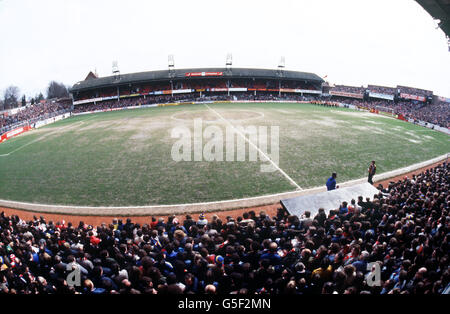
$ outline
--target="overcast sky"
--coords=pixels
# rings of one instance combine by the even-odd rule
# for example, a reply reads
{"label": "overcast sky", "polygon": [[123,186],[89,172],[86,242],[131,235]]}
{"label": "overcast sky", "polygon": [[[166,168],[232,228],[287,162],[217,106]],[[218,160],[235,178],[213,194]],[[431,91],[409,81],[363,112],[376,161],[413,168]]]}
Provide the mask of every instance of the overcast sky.
{"label": "overcast sky", "polygon": [[425,10],[412,0],[313,0],[255,0],[198,1],[80,0],[0,0],[0,96],[8,85],[15,85],[29,97],[45,91],[49,81],[54,80],[70,85],[84,79],[88,72],[96,70],[101,77],[111,75],[112,60],[117,60],[121,73],[166,69],[168,54],[174,54],[176,68],[224,66],[227,53],[232,53],[234,67],[276,68],[281,56],[285,56],[286,69],[311,72],[324,76],[333,84],[361,85],[374,84],[389,86],[403,85],[433,90],[435,94],[450,97],[450,54],[445,36]]}

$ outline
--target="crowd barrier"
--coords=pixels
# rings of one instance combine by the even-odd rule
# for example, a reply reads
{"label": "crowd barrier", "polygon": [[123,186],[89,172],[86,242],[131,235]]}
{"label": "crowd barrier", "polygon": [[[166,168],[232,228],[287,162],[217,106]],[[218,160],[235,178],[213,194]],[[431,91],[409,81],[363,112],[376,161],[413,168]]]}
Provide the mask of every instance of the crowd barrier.
{"label": "crowd barrier", "polygon": [[26,126],[20,127],[9,131],[1,135],[0,139],[0,143],[1,143],[14,137],[21,134],[26,132],[32,129],[32,127],[28,125]]}

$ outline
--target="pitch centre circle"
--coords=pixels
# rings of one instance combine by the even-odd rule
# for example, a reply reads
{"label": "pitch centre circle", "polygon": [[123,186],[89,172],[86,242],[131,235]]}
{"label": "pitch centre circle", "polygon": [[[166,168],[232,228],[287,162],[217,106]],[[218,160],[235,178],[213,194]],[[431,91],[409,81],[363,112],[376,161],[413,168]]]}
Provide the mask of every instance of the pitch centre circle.
{"label": "pitch centre circle", "polygon": [[178,121],[191,122],[196,119],[200,119],[206,123],[216,123],[222,121],[222,118],[230,122],[242,122],[257,119],[264,118],[264,113],[248,110],[221,110],[219,113],[221,117],[216,113],[211,111],[193,112],[181,112],[173,114],[171,118]]}

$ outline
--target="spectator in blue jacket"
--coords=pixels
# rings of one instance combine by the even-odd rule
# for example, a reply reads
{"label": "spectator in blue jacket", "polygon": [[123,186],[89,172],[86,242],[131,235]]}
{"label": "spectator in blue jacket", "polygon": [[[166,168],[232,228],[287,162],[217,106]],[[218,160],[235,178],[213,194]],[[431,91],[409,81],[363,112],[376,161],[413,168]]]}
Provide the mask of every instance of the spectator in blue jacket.
{"label": "spectator in blue jacket", "polygon": [[260,260],[264,260],[265,259],[269,260],[271,265],[279,265],[281,261],[281,258],[277,251],[278,246],[276,242],[271,242],[269,246],[269,250],[268,252],[261,255]]}
{"label": "spectator in blue jacket", "polygon": [[347,215],[348,213],[348,203],[344,201],[340,207],[339,211],[339,215]]}
{"label": "spectator in blue jacket", "polygon": [[336,181],[337,175],[336,173],[332,173],[332,176],[328,179],[326,183],[327,189],[329,191],[333,190],[337,188],[339,188],[339,186],[336,186]]}

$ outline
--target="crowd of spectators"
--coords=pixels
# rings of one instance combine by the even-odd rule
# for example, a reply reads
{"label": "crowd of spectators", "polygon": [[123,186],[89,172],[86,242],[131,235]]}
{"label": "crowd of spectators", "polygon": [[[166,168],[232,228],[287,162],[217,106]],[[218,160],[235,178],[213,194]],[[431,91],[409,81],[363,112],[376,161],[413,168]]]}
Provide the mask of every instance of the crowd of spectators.
{"label": "crowd of spectators", "polygon": [[382,86],[374,85],[368,85],[368,88],[367,88],[370,92],[384,94],[388,95],[392,95],[392,96],[397,94],[397,89],[395,88]]}
{"label": "crowd of spectators", "polygon": [[424,90],[422,89],[409,87],[403,86],[398,85],[397,88],[398,89],[400,93],[412,94],[413,95],[426,97],[428,96],[432,96],[433,94],[433,92],[428,90]]}
{"label": "crowd of spectators", "polygon": [[432,96],[433,92],[431,91],[415,88],[403,86],[398,86],[394,88],[390,87],[381,86],[375,85],[368,85],[367,88],[361,87],[341,85],[336,85],[330,89],[333,91],[347,92],[351,93],[364,94],[366,90],[377,93],[392,95],[396,95],[398,93],[404,93],[413,95],[426,97],[428,96]]}
{"label": "crowd of spectators", "polygon": [[39,120],[50,118],[68,111],[71,109],[72,105],[66,102],[56,102],[48,101],[44,103],[39,103],[22,108],[18,112],[14,114],[0,114],[0,134],[1,134],[21,125],[26,124],[30,125],[34,123]]}
{"label": "crowd of spectators", "polygon": [[225,92],[220,93],[214,92],[203,92],[200,97],[200,93],[192,93],[169,95],[159,95],[142,97],[125,98],[118,100],[117,99],[88,104],[76,105],[74,108],[73,112],[77,113],[101,110],[108,110],[127,107],[128,106],[137,106],[153,104],[160,104],[182,102],[218,101],[235,100],[244,100],[265,101],[269,100],[276,101],[281,100],[294,101],[314,100],[318,98],[314,96],[307,96],[299,94],[282,94],[281,98],[278,92],[257,92],[256,96],[253,92],[234,92],[229,95]]}
{"label": "crowd of spectators", "polygon": [[415,119],[424,121],[444,127],[450,128],[450,104],[446,102],[438,102],[434,104],[421,107],[414,115]]}
{"label": "crowd of spectators", "polygon": [[178,217],[154,218],[143,225],[115,218],[111,223],[97,226],[48,221],[41,217],[26,221],[14,216],[0,215],[0,293],[7,294],[255,294],[450,294],[449,238],[450,234],[450,165],[445,163],[420,174],[394,182],[370,199],[349,200],[327,213],[323,209],[306,211],[301,217],[290,215],[281,209],[272,217],[264,213],[244,212],[241,216],[222,220],[215,215],[209,220],[202,214],[196,219],[188,214],[182,222]]}
{"label": "crowd of spectators", "polygon": [[412,100],[400,100],[394,101],[371,98],[367,100],[346,97],[332,96],[327,98],[329,99],[342,102],[348,104],[367,109],[379,109],[387,108],[393,110],[394,115],[401,115],[408,119],[412,119],[416,121],[422,121],[443,127],[450,128],[450,104],[444,101],[440,101],[433,103],[429,103]]}
{"label": "crowd of spectators", "polygon": [[364,94],[364,93],[366,89],[364,87],[360,87],[341,85],[336,85],[330,89],[332,90],[330,91],[344,92],[358,94]]}

